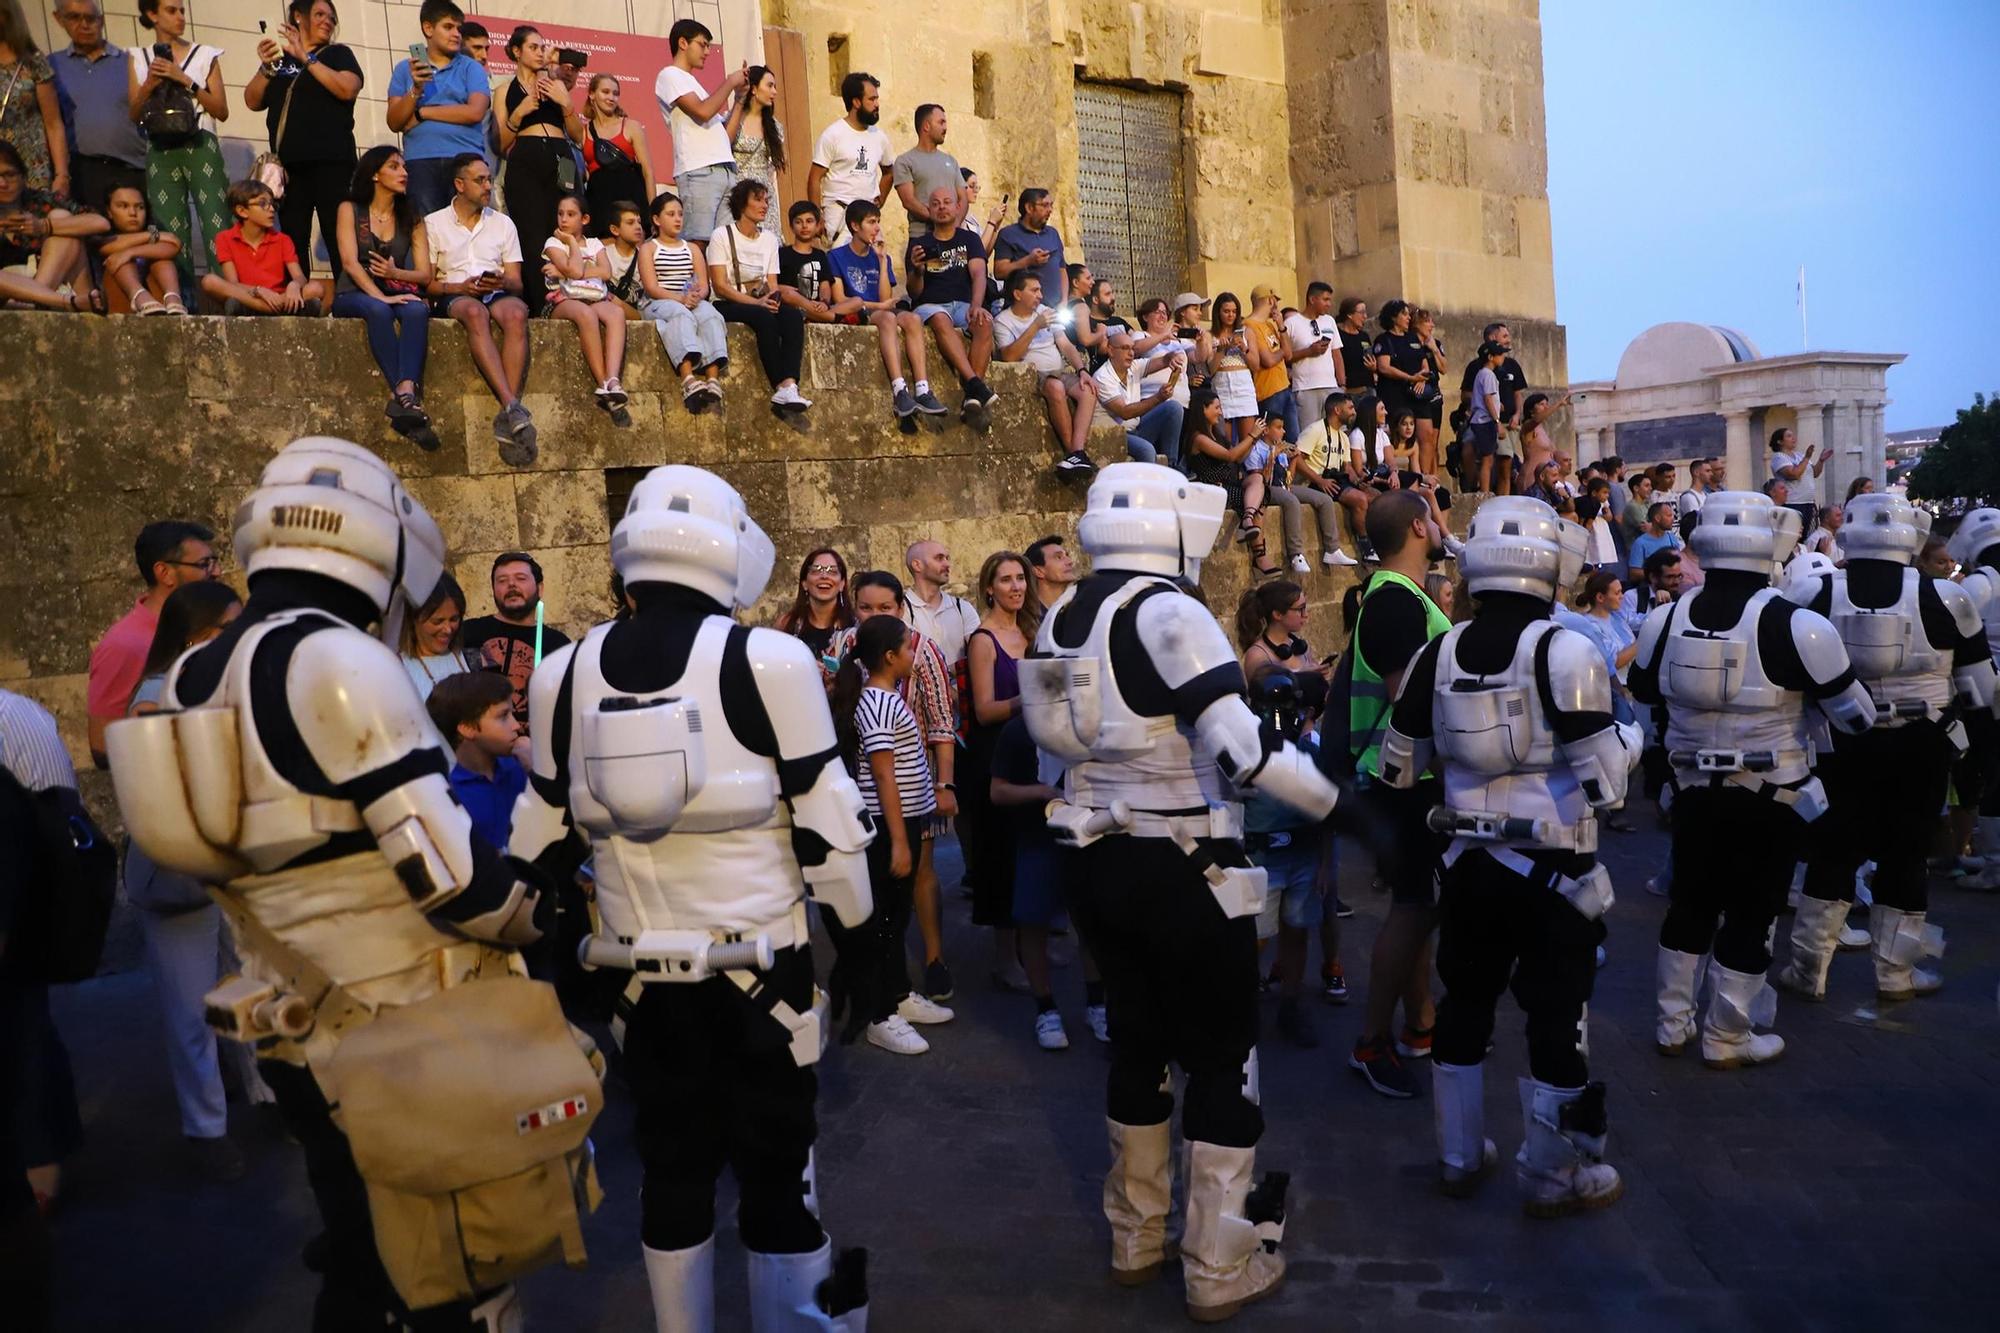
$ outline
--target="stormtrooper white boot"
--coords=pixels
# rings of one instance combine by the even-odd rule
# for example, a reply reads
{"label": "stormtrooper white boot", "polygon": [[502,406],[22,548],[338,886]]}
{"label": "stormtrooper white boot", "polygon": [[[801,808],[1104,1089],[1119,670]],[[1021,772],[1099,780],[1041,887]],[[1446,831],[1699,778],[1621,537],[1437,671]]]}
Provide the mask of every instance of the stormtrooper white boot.
{"label": "stormtrooper white boot", "polygon": [[1656,1047],[1662,1056],[1678,1056],[1696,1032],[1696,994],[1703,957],[1662,947],[1658,950]]}
{"label": "stormtrooper white boot", "polygon": [[644,1247],[644,1261],[654,1309],[656,1333],[711,1333],[714,1328],[714,1293],[713,1264],[715,1241],[712,1235],[698,1245],[668,1252]]}
{"label": "stormtrooper white boot", "polygon": [[1107,1120],[1112,1157],[1105,1184],[1104,1210],[1111,1227],[1113,1281],[1124,1286],[1137,1286],[1157,1278],[1165,1259],[1166,1223],[1171,1204],[1171,1136],[1169,1124],[1133,1126]]}
{"label": "stormtrooper white boot", "polygon": [[524,1333],[526,1325],[523,1309],[515,1285],[507,1284],[491,1294],[468,1313],[468,1321],[474,1333]]}
{"label": "stormtrooper white boot", "polygon": [[1527,1077],[1519,1080],[1524,1120],[1524,1142],[1516,1158],[1517,1180],[1524,1192],[1524,1212],[1533,1217],[1556,1217],[1606,1206],[1622,1197],[1623,1183],[1615,1169],[1601,1161],[1607,1133],[1602,1082],[1579,1088],[1558,1088]]}
{"label": "stormtrooper white boot", "polygon": [[746,1251],[752,1333],[867,1333],[866,1252],[860,1249],[844,1250],[836,1264],[829,1238],[815,1251],[789,1254]]}
{"label": "stormtrooper white boot", "polygon": [[1925,913],[1910,913],[1876,904],[1871,911],[1872,942],[1871,947],[1878,1001],[1902,1001],[1934,993],[1942,987],[1942,979],[1936,974],[1915,965],[1937,951],[1927,941]]}
{"label": "stormtrooper white boot", "polygon": [[1483,1134],[1483,1065],[1459,1066],[1433,1060],[1434,1118],[1440,1160],[1440,1190],[1449,1197],[1466,1198],[1476,1192],[1498,1160],[1498,1146]]}
{"label": "stormtrooper white boot", "polygon": [[1973,855],[1961,858],[1962,862],[1973,869],[1955,881],[1957,887],[1968,890],[1989,891],[2000,889],[2000,817],[1980,816],[1977,821],[1973,841]]}
{"label": "stormtrooper white boot", "polygon": [[1233,1316],[1245,1305],[1271,1293],[1283,1279],[1286,1264],[1276,1248],[1283,1235],[1285,1189],[1289,1178],[1283,1173],[1271,1173],[1254,1191],[1251,1184],[1256,1150],[1189,1141],[1188,1154],[1186,1228],[1182,1243],[1187,1313],[1195,1322],[1219,1322]]}
{"label": "stormtrooper white boot", "polygon": [[1798,904],[1791,934],[1790,960],[1773,976],[1777,985],[1810,1000],[1824,1000],[1827,972],[1849,909],[1847,902],[1802,896]]}
{"label": "stormtrooper white boot", "polygon": [[1767,1063],[1780,1057],[1786,1045],[1777,1034],[1755,1032],[1752,1013],[1764,988],[1763,975],[1741,973],[1710,962],[1711,998],[1701,1037],[1701,1052],[1704,1064],[1713,1069],[1729,1069]]}

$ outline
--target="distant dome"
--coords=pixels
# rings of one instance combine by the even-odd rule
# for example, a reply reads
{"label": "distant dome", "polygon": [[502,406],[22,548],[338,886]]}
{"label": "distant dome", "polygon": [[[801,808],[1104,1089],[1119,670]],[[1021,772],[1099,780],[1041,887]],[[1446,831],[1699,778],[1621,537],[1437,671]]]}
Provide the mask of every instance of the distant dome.
{"label": "distant dome", "polygon": [[1621,358],[1614,383],[1621,390],[1685,382],[1700,379],[1704,370],[1715,366],[1758,359],[1762,354],[1744,334],[1728,328],[1683,322],[1670,322],[1652,326],[1630,342]]}

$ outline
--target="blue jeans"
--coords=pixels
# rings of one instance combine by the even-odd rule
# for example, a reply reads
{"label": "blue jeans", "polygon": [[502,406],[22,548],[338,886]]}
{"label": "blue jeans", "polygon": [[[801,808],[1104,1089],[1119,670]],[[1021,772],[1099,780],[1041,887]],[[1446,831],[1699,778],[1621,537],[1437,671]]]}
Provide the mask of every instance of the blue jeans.
{"label": "blue jeans", "polygon": [[337,293],[331,311],[337,317],[363,319],[371,353],[392,390],[405,380],[421,386],[425,363],[431,314],[429,303],[419,299],[393,305],[356,290]]}
{"label": "blue jeans", "polygon": [[405,163],[408,173],[407,196],[413,210],[420,219],[449,205],[454,195],[454,181],[451,158],[406,159]]}
{"label": "blue jeans", "polygon": [[675,187],[684,209],[684,236],[704,248],[715,231],[730,220],[727,208],[727,197],[739,178],[735,166],[728,163],[676,172]]}
{"label": "blue jeans", "polygon": [[702,301],[691,309],[676,301],[645,298],[638,303],[642,312],[653,321],[676,373],[690,358],[701,368],[728,360],[727,329],[723,317],[710,302]]}
{"label": "blue jeans", "polygon": [[1259,401],[1259,410],[1266,415],[1274,415],[1283,420],[1285,428],[1285,439],[1289,442],[1296,442],[1301,434],[1297,402],[1292,389],[1288,387],[1267,398]]}
{"label": "blue jeans", "polygon": [[1154,462],[1163,454],[1169,466],[1177,466],[1180,439],[1186,408],[1170,399],[1151,408],[1128,427],[1127,450],[1135,461]]}

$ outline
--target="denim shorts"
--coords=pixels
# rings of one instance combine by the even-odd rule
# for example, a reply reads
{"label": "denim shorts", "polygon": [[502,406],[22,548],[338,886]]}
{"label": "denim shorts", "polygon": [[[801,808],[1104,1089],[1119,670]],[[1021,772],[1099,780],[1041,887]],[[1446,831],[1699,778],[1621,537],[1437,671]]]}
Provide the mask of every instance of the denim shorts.
{"label": "denim shorts", "polygon": [[675,184],[684,209],[684,237],[704,246],[716,230],[730,220],[727,204],[728,196],[739,178],[734,164],[716,164],[677,173]]}
{"label": "denim shorts", "polygon": [[1266,870],[1268,879],[1266,905],[1263,913],[1273,932],[1279,923],[1287,927],[1305,929],[1317,927],[1321,923],[1320,841],[1316,830],[1307,829],[1261,835],[1273,844],[1253,853],[1252,862]]}
{"label": "denim shorts", "polygon": [[967,302],[956,301],[952,302],[931,304],[918,304],[914,311],[921,322],[927,323],[930,318],[938,314],[944,314],[949,317],[953,326],[962,331],[967,329],[971,305]]}

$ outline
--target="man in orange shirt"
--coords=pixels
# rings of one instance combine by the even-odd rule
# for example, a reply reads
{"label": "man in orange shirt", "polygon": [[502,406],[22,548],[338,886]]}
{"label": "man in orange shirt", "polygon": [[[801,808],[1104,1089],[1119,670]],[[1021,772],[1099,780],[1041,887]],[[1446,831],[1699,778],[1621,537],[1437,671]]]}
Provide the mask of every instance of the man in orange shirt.
{"label": "man in orange shirt", "polygon": [[1273,287],[1260,283],[1252,289],[1250,314],[1246,322],[1250,334],[1251,370],[1260,412],[1284,420],[1286,442],[1296,442],[1300,435],[1300,424],[1288,367],[1293,350],[1278,315],[1278,295]]}

